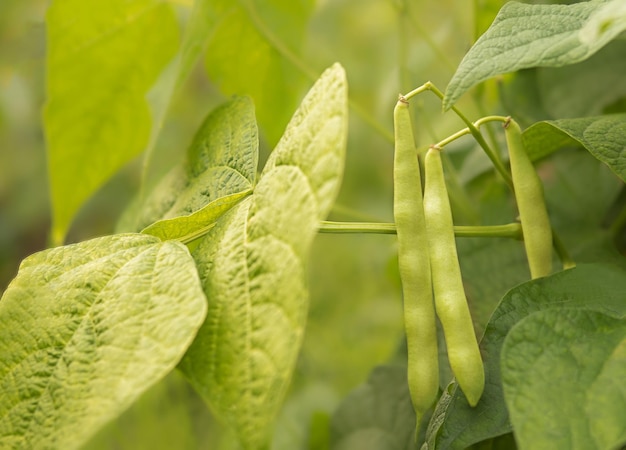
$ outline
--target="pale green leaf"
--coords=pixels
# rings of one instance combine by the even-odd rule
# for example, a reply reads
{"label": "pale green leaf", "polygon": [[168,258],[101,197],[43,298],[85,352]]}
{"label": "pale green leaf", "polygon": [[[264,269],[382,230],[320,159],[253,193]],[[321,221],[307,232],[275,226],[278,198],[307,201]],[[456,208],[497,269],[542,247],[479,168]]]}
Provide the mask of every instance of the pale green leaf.
{"label": "pale green leaf", "polygon": [[143,392],[173,369],[193,339],[205,316],[206,303],[192,258],[183,244],[161,241],[151,236],[136,234],[120,234],[44,251],[26,258],[0,301],[0,448],[77,448],[92,436],[98,429],[121,413]]}
{"label": "pale green leaf", "polygon": [[592,38],[589,33],[585,34],[585,41],[581,40],[581,30],[594,20],[594,13],[604,6],[624,0],[594,0],[569,5],[538,5],[509,2],[500,11],[490,28],[481,37],[464,57],[447,87],[443,104],[445,109],[449,109],[460,96],[476,84],[493,76],[531,67],[558,67],[585,60],[617,36],[626,26],[623,22],[612,25]]}
{"label": "pale green leaf", "polygon": [[626,290],[626,272],[623,267],[607,264],[580,264],[574,269],[561,272],[551,276],[524,283],[512,289],[505,295],[490,319],[480,344],[482,354],[485,356],[485,390],[479,403],[475,408],[471,408],[456,385],[444,393],[436,408],[427,433],[427,441],[431,448],[444,449],[464,449],[475,443],[512,431],[507,409],[504,401],[500,363],[500,354],[504,338],[514,325],[536,311],[549,310],[561,311],[565,308],[591,309],[614,316],[626,315],[626,305],[623,300]]}
{"label": "pale green leaf", "polygon": [[213,20],[212,34],[207,46],[206,65],[209,76],[226,95],[247,94],[254,99],[260,124],[271,144],[276,143],[289,119],[308,78],[296,57],[300,52],[308,17],[313,7],[312,0],[216,0],[207,9]]}
{"label": "pale green leaf", "polygon": [[614,114],[601,116],[538,122],[527,129],[523,132],[524,145],[532,159],[540,159],[565,146],[582,146],[598,159],[606,164],[617,175],[626,182],[626,114]]}
{"label": "pale green leaf", "polygon": [[331,449],[336,450],[407,450],[415,447],[415,413],[411,404],[406,373],[406,366],[379,366],[372,371],[366,383],[358,387],[347,396],[332,417],[331,428]]}
{"label": "pale green leaf", "polygon": [[142,233],[149,234],[158,237],[162,240],[179,240],[183,242],[189,242],[199,237],[215,225],[218,218],[252,192],[252,189],[244,191],[218,198],[199,210],[189,215],[168,219],[161,220],[143,229]]}
{"label": "pale green leaf", "polygon": [[501,362],[504,392],[518,447],[523,450],[551,450],[556,448],[579,449],[615,449],[626,443],[626,393],[624,385],[626,378],[626,321],[595,311],[558,309],[536,312],[518,323],[507,336],[502,349]]}
{"label": "pale green leaf", "polygon": [[151,117],[146,95],[158,76],[175,54],[178,44],[178,24],[170,5],[165,2],[156,0],[114,1],[100,2],[96,8],[90,3],[77,0],[54,1],[47,13],[47,100],[44,111],[53,216],[52,241],[61,244],[74,216],[83,203],[119,169],[143,150],[148,141],[151,128]]}
{"label": "pale green leaf", "polygon": [[258,158],[258,135],[253,104],[248,97],[235,97],[209,114],[196,134],[187,152],[186,160],[166,174],[161,181],[143,201],[132,204],[118,226],[118,231],[138,231],[144,229],[146,233],[155,235],[165,239],[183,239],[208,226],[222,213],[250,192],[255,181]]}
{"label": "pale green leaf", "polygon": [[207,318],[196,339],[181,364],[181,368],[196,389],[214,409],[219,416],[233,428],[245,448],[255,449],[267,446],[273,421],[280,407],[289,383],[300,347],[308,308],[308,294],[306,286],[307,262],[311,245],[321,218],[328,214],[341,180],[347,133],[347,89],[344,71],[338,64],[324,73],[305,98],[267,164],[260,181],[252,194],[226,213],[208,233],[194,253],[205,292],[210,301]]}
{"label": "pale green leaf", "polygon": [[598,41],[609,41],[626,29],[626,3],[622,0],[612,0],[596,10],[585,25],[580,31],[580,40],[584,43],[591,44]]}

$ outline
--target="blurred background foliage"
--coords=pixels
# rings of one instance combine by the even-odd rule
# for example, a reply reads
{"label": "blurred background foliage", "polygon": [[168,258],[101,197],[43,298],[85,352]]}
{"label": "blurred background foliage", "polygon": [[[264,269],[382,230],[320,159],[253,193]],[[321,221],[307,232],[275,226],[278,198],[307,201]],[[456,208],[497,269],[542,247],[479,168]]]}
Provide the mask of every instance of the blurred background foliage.
{"label": "blurred background foliage", "polygon": [[[352,107],[345,177],[332,220],[392,221],[392,110],[399,92],[405,92],[430,80],[443,90],[466,51],[490,24],[504,0],[303,0],[296,2],[272,2],[299,10],[303,42],[285,41],[299,63],[277,56],[289,76],[270,87],[278,93],[288,89],[296,100],[267,104],[267,99],[257,98],[262,139],[261,158],[262,164],[314,76],[338,60],[347,70]],[[324,448],[332,413],[351,390],[365,381],[375,365],[403,361],[403,333],[400,289],[394,235],[336,235],[322,234],[316,241],[310,266],[310,318],[295,378],[276,428],[275,449]],[[0,293],[4,290],[24,257],[47,246],[50,214],[41,108],[45,98],[45,13],[48,2],[41,0],[1,0],[0,5]],[[457,106],[472,119],[491,114],[512,114],[526,125],[544,119],[626,110],[626,86],[607,62],[624,53],[624,40],[618,40],[586,62],[563,69],[531,69],[482,84],[463,98]],[[568,149],[540,163],[553,223],[578,261],[608,260],[616,256],[615,235],[608,223],[625,202],[620,183],[606,167],[580,149]],[[151,449],[230,448],[232,438],[213,421],[207,408],[176,372],[145,394],[139,402],[92,441],[88,448]],[[198,125],[212,108],[230,95],[262,92],[264,86],[254,86],[255,73],[248,71],[233,77],[208,53],[173,100],[145,182],[151,184],[182,157]],[[456,224],[495,224],[515,220],[511,193],[491,170],[487,160],[471,139],[462,139],[449,147],[447,171]],[[509,288],[529,278],[521,243],[500,239],[460,239],[458,243],[467,291],[478,330],[482,329],[495,305]],[[70,243],[113,232],[117,218],[140,187],[142,162],[138,158],[116,175],[81,210],[67,238]],[[463,127],[453,113],[442,114],[439,100],[427,93],[412,102],[419,147],[428,146]],[[615,86],[610,94],[574,98],[566,93],[589,88],[589,76]],[[280,35],[280,14],[264,7],[262,19]],[[489,134],[490,143],[503,150],[503,135],[495,127]],[[190,1],[174,1],[183,27]],[[238,91],[250,79],[250,93]]]}

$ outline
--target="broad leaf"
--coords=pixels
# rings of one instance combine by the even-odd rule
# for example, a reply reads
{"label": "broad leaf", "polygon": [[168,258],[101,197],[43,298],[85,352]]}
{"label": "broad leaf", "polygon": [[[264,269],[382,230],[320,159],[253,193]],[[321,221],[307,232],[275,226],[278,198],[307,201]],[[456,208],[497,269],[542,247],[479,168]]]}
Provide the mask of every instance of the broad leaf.
{"label": "broad leaf", "polygon": [[626,28],[626,23],[622,21],[611,22],[610,26],[597,33],[580,33],[583,29],[596,21],[594,13],[603,9],[603,5],[616,5],[624,0],[594,0],[570,5],[537,5],[509,2],[501,10],[491,26],[464,57],[447,87],[443,105],[448,110],[460,96],[476,84],[493,76],[531,67],[558,67],[585,60],[613,39]]}
{"label": "broad leaf", "polygon": [[303,74],[303,69],[297,59],[306,28],[308,17],[314,3],[310,0],[272,0],[268,1],[248,0],[220,0],[211,2],[206,11],[213,19],[212,34],[207,46],[206,67],[210,78],[216,82],[222,92],[228,94],[247,94],[253,98],[257,109],[259,121],[271,144],[276,143],[289,119],[289,115],[294,109],[309,74]]}
{"label": "broad leaf", "polygon": [[54,243],[61,245],[74,216],[83,203],[121,167],[141,152],[147,144],[151,130],[151,117],[146,95],[160,73],[175,54],[178,44],[178,24],[170,5],[166,2],[157,0],[113,1],[103,2],[96,7],[89,3],[78,0],[53,1],[47,15],[47,101],[44,111],[53,217],[52,238]]}
{"label": "broad leaf", "polygon": [[406,373],[406,366],[398,366],[381,366],[374,369],[370,375],[367,382],[350,393],[344,400],[333,415],[331,423],[331,450],[406,450],[415,448],[415,415],[410,399]]}
{"label": "broad leaf", "polygon": [[149,235],[123,234],[100,238],[73,245],[46,250],[26,258],[0,301],[0,448],[77,448],[92,436],[98,429],[121,413],[143,392],[173,369],[193,339],[205,316],[206,303],[192,258],[183,244],[162,242]]}
{"label": "broad leaf", "polygon": [[560,448],[577,449],[616,449],[626,443],[626,400],[623,383],[626,378],[626,320],[591,311],[559,309],[536,312],[518,323],[507,336],[502,349],[501,364],[505,397],[519,448],[535,450]]}
{"label": "broad leaf", "polygon": [[515,324],[536,311],[553,309],[560,311],[564,308],[581,308],[592,309],[615,316],[626,314],[626,305],[623,300],[626,289],[626,271],[621,267],[606,264],[580,265],[576,268],[558,273],[553,276],[532,281],[522,284],[507,293],[490,319],[480,345],[485,361],[486,378],[485,391],[476,408],[471,408],[456,385],[445,391],[437,406],[429,427],[427,440],[431,448],[444,449],[463,449],[474,443],[510,432],[511,426],[503,395],[501,384],[500,354],[504,338]]}
{"label": "broad leaf", "polygon": [[617,114],[592,117],[538,122],[524,131],[523,136],[525,146],[532,159],[540,159],[565,146],[583,146],[598,159],[608,165],[622,180],[626,182],[626,114]]}
{"label": "broad leaf", "polygon": [[326,71],[305,98],[267,164],[260,181],[253,194],[226,213],[205,237],[194,253],[205,292],[209,300],[209,311],[205,322],[181,364],[181,368],[196,389],[225,421],[234,428],[244,448],[264,448],[268,443],[272,424],[287,389],[301,343],[308,309],[308,294],[306,286],[306,270],[310,247],[320,220],[328,214],[339,187],[342,173],[347,131],[347,91],[344,71],[338,64]]}
{"label": "broad leaf", "polygon": [[236,97],[210,113],[196,134],[188,150],[186,160],[171,170],[142,202],[131,205],[118,227],[122,231],[139,231],[145,228],[145,232],[166,239],[185,239],[214,223],[215,219],[251,191],[256,178],[256,169],[258,158],[258,135],[253,105],[250,99],[245,97]]}

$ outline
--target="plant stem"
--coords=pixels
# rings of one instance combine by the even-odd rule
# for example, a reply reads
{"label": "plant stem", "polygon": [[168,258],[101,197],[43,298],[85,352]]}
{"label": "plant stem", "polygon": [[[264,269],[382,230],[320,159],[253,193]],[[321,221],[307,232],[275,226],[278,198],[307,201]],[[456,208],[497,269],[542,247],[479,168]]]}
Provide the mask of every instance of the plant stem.
{"label": "plant stem", "polygon": [[[486,141],[477,127],[462,113],[453,105],[451,109],[467,126],[472,135],[483,149],[492,162],[494,166],[508,185],[512,188],[513,185],[511,176],[509,172],[503,164],[498,155],[491,148]],[[404,96],[407,100],[414,96],[426,91],[431,91],[438,97],[441,99],[445,98],[443,94],[434,84],[429,81],[405,95]]]}
{"label": "plant stem", "polygon": [[[396,234],[396,227],[394,223],[351,222],[320,221],[319,233],[350,234]],[[483,226],[454,226],[455,237],[497,237],[521,239],[522,235],[521,225],[518,223],[510,223],[510,224]]]}
{"label": "plant stem", "polygon": [[576,267],[576,263],[570,255],[557,233],[552,229],[553,246],[562,264],[564,270],[570,269]]}

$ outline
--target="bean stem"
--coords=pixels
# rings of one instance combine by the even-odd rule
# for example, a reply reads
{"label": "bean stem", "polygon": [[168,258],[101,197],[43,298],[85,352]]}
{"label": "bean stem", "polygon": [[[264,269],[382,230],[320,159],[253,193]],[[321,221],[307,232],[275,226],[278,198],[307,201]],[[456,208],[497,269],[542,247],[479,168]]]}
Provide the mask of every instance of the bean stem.
{"label": "bean stem", "polygon": [[[491,148],[482,135],[479,129],[459,110],[453,105],[451,109],[467,126],[469,131],[483,149],[491,161],[498,172],[510,187],[513,185],[511,176],[497,153]],[[442,100],[444,97],[443,93],[432,83],[428,81],[421,86],[411,91],[404,96],[407,100],[425,91],[429,91],[433,93]]]}
{"label": "bean stem", "polygon": [[[354,222],[321,221],[318,233],[339,234],[396,234],[396,223]],[[456,237],[493,237],[521,239],[522,237],[521,225],[517,222],[508,224],[484,226],[454,226],[454,232]]]}

